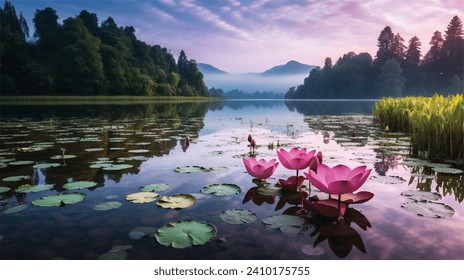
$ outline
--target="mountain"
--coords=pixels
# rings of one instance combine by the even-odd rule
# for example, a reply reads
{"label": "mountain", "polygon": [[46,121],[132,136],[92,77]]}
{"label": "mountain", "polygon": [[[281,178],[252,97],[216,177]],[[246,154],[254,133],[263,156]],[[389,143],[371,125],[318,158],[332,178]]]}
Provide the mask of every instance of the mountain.
{"label": "mountain", "polygon": [[203,63],[198,63],[197,65],[199,69],[205,76],[208,75],[225,74],[230,74],[225,71],[219,69],[209,64]]}
{"label": "mountain", "polygon": [[311,70],[316,66],[304,64],[301,63],[293,60],[292,60],[283,65],[281,65],[275,66],[259,74],[264,76],[271,75],[291,75],[304,74],[308,75]]}
{"label": "mountain", "polygon": [[204,75],[204,80],[208,88],[213,88],[221,89],[225,92],[236,90],[252,93],[257,91],[262,92],[271,92],[283,94],[291,87],[300,85],[309,74],[309,72],[316,66],[304,64],[293,60],[283,65],[275,66],[263,72],[259,73],[231,74],[215,67],[209,64],[201,63],[197,64],[199,69]]}

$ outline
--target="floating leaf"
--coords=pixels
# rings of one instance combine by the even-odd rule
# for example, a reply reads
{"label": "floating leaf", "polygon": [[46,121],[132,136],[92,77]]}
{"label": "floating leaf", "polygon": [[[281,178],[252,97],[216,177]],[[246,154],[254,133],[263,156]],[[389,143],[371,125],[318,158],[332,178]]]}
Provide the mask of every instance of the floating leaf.
{"label": "floating leaf", "polygon": [[138,240],[146,236],[152,236],[155,234],[156,230],[156,228],[152,227],[138,227],[131,230],[128,235],[130,239],[134,240]]}
{"label": "floating leaf", "polygon": [[276,215],[267,218],[263,220],[263,223],[266,224],[269,229],[285,229],[285,227],[301,227],[305,222],[306,221],[302,218],[297,216],[287,215]]}
{"label": "floating leaf", "polygon": [[30,176],[28,175],[20,175],[18,176],[12,176],[4,178],[2,181],[9,182],[16,182],[24,180],[29,180],[30,178]]}
{"label": "floating leaf", "polygon": [[205,170],[205,168],[200,166],[185,166],[183,167],[176,167],[174,170],[175,172],[180,173],[185,173],[189,174],[190,173],[194,173],[201,172]]}
{"label": "floating leaf", "polygon": [[229,168],[225,167],[211,167],[209,168],[204,168],[204,172],[217,174],[220,173],[224,173],[229,171]]}
{"label": "floating leaf", "polygon": [[78,157],[75,155],[56,155],[49,158],[52,159],[57,160],[62,159],[69,159]]}
{"label": "floating leaf", "polygon": [[11,190],[11,188],[7,187],[0,186],[0,194],[3,193],[7,192]]}
{"label": "floating leaf", "polygon": [[427,179],[433,179],[436,177],[433,175],[418,173],[411,173],[411,177],[417,177]]}
{"label": "floating leaf", "polygon": [[190,247],[196,245],[204,245],[216,235],[216,229],[211,225],[203,222],[195,221],[178,221],[176,222],[172,222],[165,226],[158,229],[155,235],[156,240],[161,244],[165,246],[171,246],[174,248],[185,248]]}
{"label": "floating leaf", "polygon": [[406,182],[406,180],[398,176],[372,176],[368,179],[378,182],[379,182],[383,184],[400,184]]}
{"label": "floating leaf", "polygon": [[119,197],[116,195],[108,195],[104,197],[107,199],[116,199]]}
{"label": "floating leaf", "polygon": [[258,189],[257,190],[259,194],[266,196],[281,196],[282,194],[282,188],[271,186],[266,186],[262,187],[258,187]]}
{"label": "floating leaf", "polygon": [[119,170],[128,169],[133,167],[133,165],[127,164],[117,164],[115,165],[112,164],[104,166],[101,168],[106,171],[112,171]]}
{"label": "floating leaf", "polygon": [[126,251],[122,250],[111,250],[102,254],[97,258],[100,260],[126,260],[128,255]]}
{"label": "floating leaf", "polygon": [[92,181],[77,181],[75,182],[71,182],[64,185],[63,188],[70,190],[75,190],[89,188],[93,187],[97,185],[97,183]]}
{"label": "floating leaf", "polygon": [[156,198],[160,195],[154,192],[139,192],[137,193],[133,193],[126,196],[126,200],[128,200],[134,203],[148,203],[153,201],[157,199]]}
{"label": "floating leaf", "polygon": [[176,194],[178,195],[168,196],[162,196],[157,203],[157,205],[164,208],[179,209],[186,208],[191,206],[196,202],[196,198],[193,195],[189,194]]}
{"label": "floating leaf", "polygon": [[138,188],[142,191],[147,192],[158,192],[167,190],[171,188],[169,185],[160,183],[156,183],[154,184],[145,185],[145,186]]}
{"label": "floating leaf", "polygon": [[98,204],[93,207],[94,210],[101,211],[106,211],[119,208],[121,207],[122,203],[118,201],[108,201],[110,202],[106,202]]}
{"label": "floating leaf", "polygon": [[49,190],[53,189],[54,185],[50,184],[35,185],[25,184],[27,185],[23,185],[16,189],[16,192],[21,193],[31,193]]}
{"label": "floating leaf", "polygon": [[442,197],[440,194],[436,193],[429,192],[425,191],[415,190],[409,190],[401,193],[402,196],[405,196],[416,201],[424,201],[426,200],[431,201],[435,201],[441,199]]}
{"label": "floating leaf", "polygon": [[322,248],[318,246],[315,247],[311,245],[304,245],[303,247],[302,245],[301,252],[304,254],[310,256],[317,256],[321,255],[325,253],[325,250]]}
{"label": "floating leaf", "polygon": [[105,149],[101,148],[88,148],[84,150],[87,152],[93,152],[102,151]]}
{"label": "floating leaf", "polygon": [[15,161],[9,162],[9,165],[19,166],[22,165],[29,165],[34,163],[34,161],[29,161],[23,160],[25,161]]}
{"label": "floating leaf", "polygon": [[127,152],[132,153],[146,153],[150,151],[146,149],[133,149],[135,150],[130,150]]}
{"label": "floating leaf", "polygon": [[98,168],[96,169],[102,168],[114,166],[113,165],[112,163],[104,162],[95,162],[88,167],[93,168]]}
{"label": "floating leaf", "polygon": [[211,194],[218,196],[233,195],[237,194],[241,192],[241,188],[237,185],[233,184],[212,184],[202,188],[201,192]]}
{"label": "floating leaf", "polygon": [[420,216],[426,217],[439,218],[444,218],[453,216],[455,213],[454,209],[447,205],[443,203],[434,202],[430,201],[423,200],[425,201],[412,201],[405,203],[400,207],[402,207]]}
{"label": "floating leaf", "polygon": [[455,174],[459,174],[464,172],[463,170],[458,169],[454,168],[440,167],[433,167],[432,170],[439,173]]}
{"label": "floating leaf", "polygon": [[28,208],[28,205],[26,204],[23,204],[19,205],[4,209],[2,212],[2,214],[10,214],[20,212]]}
{"label": "floating leaf", "polygon": [[258,218],[256,214],[248,210],[239,209],[236,209],[232,210],[227,210],[223,211],[220,215],[221,220],[227,223],[232,224],[242,224],[249,223],[253,222]]}
{"label": "floating leaf", "polygon": [[38,169],[44,169],[52,167],[58,167],[62,165],[59,163],[42,163],[40,164],[36,164],[32,167]]}
{"label": "floating leaf", "polygon": [[32,204],[36,206],[49,207],[57,206],[61,206],[69,204],[73,204],[81,201],[85,199],[86,196],[84,194],[76,193],[72,193],[68,194],[66,193],[64,194],[60,194],[52,195],[40,198],[32,201]]}

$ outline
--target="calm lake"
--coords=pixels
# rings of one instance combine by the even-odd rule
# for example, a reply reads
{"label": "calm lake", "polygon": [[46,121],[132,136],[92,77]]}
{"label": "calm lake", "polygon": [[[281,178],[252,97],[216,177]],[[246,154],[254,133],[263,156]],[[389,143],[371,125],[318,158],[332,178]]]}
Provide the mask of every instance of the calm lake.
{"label": "calm lake", "polygon": [[[374,124],[371,115],[375,102],[370,101],[230,101],[207,103],[165,103],[131,105],[0,106],[0,259],[303,259],[464,259],[464,195],[462,163],[452,161],[436,163],[408,157],[409,138],[403,134],[386,132]],[[256,153],[258,158],[277,159],[276,150],[281,148],[304,147],[322,152],[324,163],[330,166],[345,164],[352,168],[364,164],[373,171],[360,190],[375,193],[373,199],[362,204],[352,204],[352,218],[337,222],[315,218],[313,213],[302,209],[298,194],[283,194],[272,187],[280,180],[296,174],[280,165],[271,178],[259,186],[246,171],[242,160],[250,151],[247,138],[250,133],[257,141]],[[153,235],[156,231],[173,221],[202,221],[215,229],[214,237],[205,244],[182,249],[161,245]],[[194,197],[194,205],[181,209],[164,208],[157,205],[158,199],[145,203],[135,203],[126,199],[127,195],[140,192],[149,184],[161,196],[189,194]],[[236,209],[248,210],[253,218],[242,224],[233,224],[224,220],[224,213]],[[270,217],[283,214],[297,216],[304,220],[303,224],[281,226],[266,222]],[[56,206],[43,206],[43,198],[59,194],[77,194],[80,201],[63,202]],[[222,195],[208,193],[206,186],[224,183],[237,189],[234,193]],[[316,188],[305,188],[309,195],[322,195]]]}

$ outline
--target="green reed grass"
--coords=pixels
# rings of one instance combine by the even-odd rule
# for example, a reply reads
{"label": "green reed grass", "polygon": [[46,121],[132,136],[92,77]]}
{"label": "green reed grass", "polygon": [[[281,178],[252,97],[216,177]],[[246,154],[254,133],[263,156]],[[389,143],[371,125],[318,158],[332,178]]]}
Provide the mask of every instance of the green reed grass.
{"label": "green reed grass", "polygon": [[411,154],[415,156],[424,156],[431,159],[456,159],[460,160],[464,158],[464,101],[463,94],[452,95],[445,97],[436,93],[433,97],[409,97],[393,99],[394,98],[383,98],[375,104],[375,108],[373,113],[375,121],[384,127],[388,126],[391,131],[402,131],[411,133]]}

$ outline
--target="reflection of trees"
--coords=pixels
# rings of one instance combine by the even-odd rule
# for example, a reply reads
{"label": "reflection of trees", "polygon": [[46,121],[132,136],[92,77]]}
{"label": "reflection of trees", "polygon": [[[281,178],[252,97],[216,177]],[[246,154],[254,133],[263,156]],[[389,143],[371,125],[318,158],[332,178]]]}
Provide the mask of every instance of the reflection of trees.
{"label": "reflection of trees", "polygon": [[[49,168],[38,171],[30,166],[8,166],[2,169],[1,178],[20,174],[31,175],[31,180],[18,183],[12,183],[8,185],[14,188],[25,183],[37,184],[39,175],[45,177],[45,184],[55,184],[58,188],[69,181],[92,180],[103,186],[106,177],[117,182],[126,174],[138,174],[141,163],[149,158],[162,156],[167,154],[177,146],[179,140],[188,135],[193,138],[197,138],[200,130],[204,125],[204,117],[208,109],[209,103],[163,103],[157,104],[151,103],[144,106],[140,105],[128,106],[84,106],[85,109],[75,111],[76,107],[68,106],[48,107],[48,112],[39,110],[29,116],[40,118],[44,116],[60,116],[46,121],[34,121],[30,120],[18,122],[3,122],[1,126],[2,131],[14,136],[7,141],[0,139],[1,147],[6,149],[15,150],[18,145],[23,146],[38,142],[54,143],[52,147],[41,151],[29,152],[17,152],[12,156],[17,160],[33,160],[37,162],[59,162],[63,166],[56,168]],[[92,163],[101,158],[108,158],[115,164],[130,164],[134,167],[117,171],[106,171],[99,168],[89,168]],[[61,155],[61,148],[66,149],[66,155],[76,155],[76,158],[62,160],[51,160],[50,156]],[[75,139],[69,143],[58,141],[58,139]],[[149,150],[140,154],[130,150]],[[84,150],[95,148],[102,150],[88,152]],[[17,144],[12,142],[22,142],[24,139],[32,142]]]}
{"label": "reflection of trees", "polygon": [[432,184],[435,179],[436,185],[434,191],[444,196],[454,196],[457,202],[462,202],[464,199],[464,175],[460,174],[455,175],[442,173],[437,173],[433,171],[430,167],[424,166],[415,166],[411,168],[411,173],[421,174],[434,176],[434,179],[431,178],[416,176],[411,177],[409,184],[410,186],[415,180],[417,181],[416,188],[422,191],[432,191]]}
{"label": "reflection of trees", "polygon": [[372,112],[375,101],[344,100],[342,101],[320,101],[316,100],[310,101],[299,101],[285,100],[286,105],[290,111],[295,111],[302,114],[306,116],[315,115],[342,115],[355,113],[359,114],[370,115]]}

